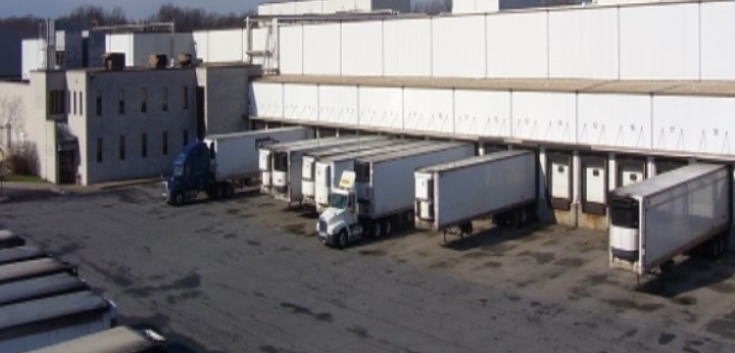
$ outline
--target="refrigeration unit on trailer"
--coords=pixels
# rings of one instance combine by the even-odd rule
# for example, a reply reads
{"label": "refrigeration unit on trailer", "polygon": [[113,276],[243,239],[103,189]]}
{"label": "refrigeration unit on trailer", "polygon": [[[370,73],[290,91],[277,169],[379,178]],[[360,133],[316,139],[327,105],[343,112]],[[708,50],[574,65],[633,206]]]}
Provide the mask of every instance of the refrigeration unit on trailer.
{"label": "refrigeration unit on trailer", "polygon": [[631,271],[639,275],[651,272],[660,267],[664,273],[671,269],[674,257],[690,252],[702,252],[717,256],[725,250],[726,234],[731,224],[731,175],[728,166],[708,164],[693,164],[614,190],[610,196],[609,212],[611,223],[609,230],[610,267]]}
{"label": "refrigeration unit on trailer", "polygon": [[338,186],[341,178],[344,171],[354,171],[354,164],[357,159],[377,155],[393,153],[399,151],[416,149],[421,147],[435,144],[435,142],[423,141],[408,141],[405,143],[372,149],[333,156],[325,158],[317,162],[315,166],[315,196],[316,210],[319,214],[324,210],[329,207],[331,191]]}
{"label": "refrigeration unit on trailer", "polygon": [[411,140],[404,139],[381,137],[371,141],[360,141],[360,143],[330,148],[325,150],[304,153],[302,165],[302,202],[306,205],[315,206],[315,166],[317,162],[325,158],[349,153],[376,149],[387,146],[405,144]]}
{"label": "refrigeration unit on trailer", "polygon": [[352,136],[348,137],[339,137],[332,141],[313,144],[314,145],[280,148],[274,148],[272,154],[273,162],[272,183],[272,194],[276,199],[288,202],[289,206],[294,202],[302,203],[302,169],[303,157],[306,153],[319,151],[338,146],[345,146],[359,144],[363,141],[373,141],[376,136]]}
{"label": "refrigeration unit on trailer", "polygon": [[30,260],[0,265],[0,284],[8,283],[27,279],[61,273],[65,273],[76,276],[77,274],[77,268],[71,264],[52,258],[39,258],[41,259]]}
{"label": "refrigeration unit on trailer", "polygon": [[339,140],[344,137],[329,137],[312,139],[308,139],[300,141],[288,142],[273,144],[261,147],[258,153],[259,165],[259,169],[261,173],[261,193],[270,194],[272,193],[272,183],[273,161],[273,152],[275,149],[282,148],[304,146],[308,146],[321,143],[328,143],[335,140]]}
{"label": "refrigeration unit on trailer", "polygon": [[248,184],[250,180],[260,176],[258,157],[259,149],[265,145],[281,142],[303,140],[307,138],[308,129],[303,127],[291,127],[287,128],[250,131],[207,136],[203,141],[196,141],[186,146],[174,161],[172,175],[168,180],[163,182],[163,195],[167,203],[179,206],[190,200],[195,199],[200,192],[204,192],[211,198],[229,197],[233,195],[236,188]]}
{"label": "refrigeration unit on trailer", "polygon": [[161,353],[166,352],[166,339],[159,333],[151,329],[137,329],[127,326],[119,326],[110,329],[53,345],[29,352],[30,353]]}
{"label": "refrigeration unit on trailer", "polygon": [[103,331],[114,327],[117,319],[117,309],[114,303],[89,291],[84,291],[15,304],[0,307],[0,352],[7,353],[22,353]]}
{"label": "refrigeration unit on trailer", "polygon": [[447,231],[458,227],[461,235],[472,233],[472,220],[491,215],[497,225],[518,225],[523,224],[533,217],[537,195],[537,159],[534,152],[520,151],[504,151],[430,166],[418,169],[415,173],[415,224],[417,228],[443,232],[445,242]]}
{"label": "refrigeration unit on trailer", "polygon": [[39,277],[8,283],[0,285],[0,306],[8,305],[76,292],[90,290],[91,288],[83,279],[64,273],[59,273],[46,276]]}
{"label": "refrigeration unit on trailer", "polygon": [[378,237],[391,234],[394,229],[414,225],[414,173],[416,169],[426,166],[465,158],[475,155],[475,144],[438,142],[432,145],[385,154],[365,157],[355,161],[354,172],[348,171],[343,172],[341,181],[330,197],[330,206],[321,214],[316,226],[321,241],[326,244],[342,248],[368,234]]}

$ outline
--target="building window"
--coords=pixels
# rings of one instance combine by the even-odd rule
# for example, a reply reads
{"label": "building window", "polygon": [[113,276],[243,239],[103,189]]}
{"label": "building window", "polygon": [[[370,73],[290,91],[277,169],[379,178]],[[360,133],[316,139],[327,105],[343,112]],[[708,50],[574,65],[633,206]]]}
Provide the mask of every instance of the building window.
{"label": "building window", "polygon": [[188,109],[189,101],[188,86],[184,86],[183,89],[183,109],[186,110]]}
{"label": "building window", "polygon": [[166,87],[162,88],[162,109],[163,111],[167,111],[168,109],[168,89],[169,88]]}
{"label": "building window", "polygon": [[147,111],[147,88],[142,88],[140,92],[140,105],[141,103],[140,110],[141,108],[141,113],[146,113]]}
{"label": "building window", "polygon": [[61,90],[55,90],[49,92],[50,96],[50,104],[48,105],[50,114],[64,114],[66,110],[65,103],[65,91]]}
{"label": "building window", "polygon": [[146,133],[142,133],[141,140],[141,152],[142,158],[147,158],[148,153],[147,152],[147,135]]}
{"label": "building window", "polygon": [[168,132],[166,131],[164,131],[162,135],[162,148],[163,154],[164,156],[168,155]]}
{"label": "building window", "polygon": [[184,147],[187,146],[188,142],[188,131],[186,128],[183,132],[183,143]]}
{"label": "building window", "polygon": [[73,102],[73,114],[77,115],[77,93],[78,92],[74,91],[72,96],[69,98],[72,98]]}
{"label": "building window", "polygon": [[97,116],[101,116],[102,114],[102,94],[100,90],[97,90],[96,93],[96,114]]}
{"label": "building window", "polygon": [[80,91],[79,94],[79,115],[84,115],[84,109],[83,92]]}
{"label": "building window", "polygon": [[125,91],[120,89],[118,97],[119,105],[119,114],[125,114]]}
{"label": "building window", "polygon": [[102,138],[98,138],[97,141],[96,159],[98,163],[101,163],[103,160],[103,147]]}
{"label": "building window", "polygon": [[120,135],[119,140],[119,159],[122,161],[124,161],[126,156],[125,153],[125,135]]}

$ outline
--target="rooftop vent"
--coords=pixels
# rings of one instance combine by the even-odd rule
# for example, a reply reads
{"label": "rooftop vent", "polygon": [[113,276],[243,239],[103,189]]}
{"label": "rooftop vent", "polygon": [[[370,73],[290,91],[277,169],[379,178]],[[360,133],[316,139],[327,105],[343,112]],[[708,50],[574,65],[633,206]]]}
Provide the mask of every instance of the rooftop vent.
{"label": "rooftop vent", "polygon": [[192,62],[192,57],[190,53],[185,52],[178,55],[178,62],[181,67],[191,67],[193,63]]}
{"label": "rooftop vent", "polygon": [[118,53],[108,52],[103,55],[103,65],[106,70],[115,71],[123,70],[125,66],[125,53]]}
{"label": "rooftop vent", "polygon": [[149,57],[149,67],[152,68],[159,69],[165,69],[168,61],[167,55],[163,54],[151,54]]}

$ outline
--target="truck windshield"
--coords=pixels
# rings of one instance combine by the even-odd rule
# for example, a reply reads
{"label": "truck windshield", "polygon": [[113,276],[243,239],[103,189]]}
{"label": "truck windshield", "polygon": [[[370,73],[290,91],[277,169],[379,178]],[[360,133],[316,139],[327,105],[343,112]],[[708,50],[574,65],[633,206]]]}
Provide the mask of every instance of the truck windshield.
{"label": "truck windshield", "polygon": [[330,207],[340,209],[346,209],[348,206],[349,199],[347,195],[337,194],[331,194],[330,197]]}
{"label": "truck windshield", "polygon": [[174,165],[173,176],[175,177],[179,177],[183,176],[184,168],[183,164],[176,164]]}
{"label": "truck windshield", "polygon": [[276,153],[273,158],[274,158],[273,169],[276,171],[287,172],[288,170],[288,154],[284,152],[279,152],[281,153]]}

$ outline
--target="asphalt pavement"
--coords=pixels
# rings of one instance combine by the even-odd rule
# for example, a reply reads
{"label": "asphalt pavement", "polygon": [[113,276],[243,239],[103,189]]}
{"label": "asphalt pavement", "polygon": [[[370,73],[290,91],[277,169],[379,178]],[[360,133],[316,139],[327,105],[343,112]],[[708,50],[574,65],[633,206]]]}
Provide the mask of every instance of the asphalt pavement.
{"label": "asphalt pavement", "polygon": [[[120,323],[158,328],[171,341],[171,352],[260,352],[265,353],[320,352],[422,352],[733,352],[733,342],[670,326],[578,306],[573,302],[545,301],[543,292],[533,293],[533,288],[520,291],[488,282],[470,281],[443,271],[435,271],[391,258],[374,256],[358,248],[341,251],[326,248],[305,231],[288,231],[293,215],[273,215],[276,227],[252,220],[258,210],[277,210],[270,199],[251,194],[221,202],[205,202],[178,208],[163,205],[154,187],[130,187],[83,194],[62,195],[50,193],[0,204],[0,228],[10,229],[80,267],[80,275],[119,306]],[[722,322],[723,335],[735,333],[734,322]]]}

